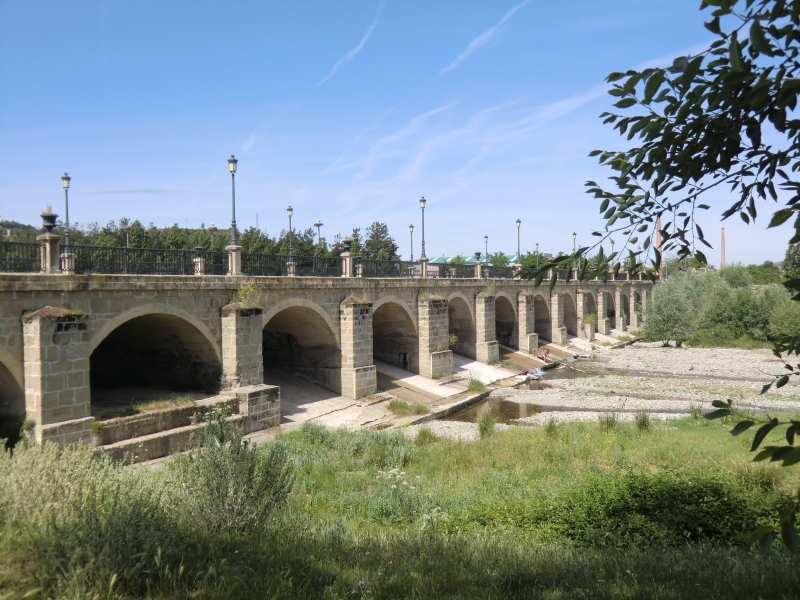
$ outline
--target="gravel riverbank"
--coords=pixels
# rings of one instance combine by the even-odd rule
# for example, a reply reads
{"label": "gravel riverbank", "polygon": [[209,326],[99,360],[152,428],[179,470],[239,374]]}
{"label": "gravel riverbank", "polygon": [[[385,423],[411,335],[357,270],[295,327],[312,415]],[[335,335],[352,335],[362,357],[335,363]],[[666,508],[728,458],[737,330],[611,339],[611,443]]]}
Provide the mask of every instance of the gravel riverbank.
{"label": "gravel riverbank", "polygon": [[[620,420],[632,420],[638,410],[646,410],[655,418],[667,419],[685,416],[697,411],[708,412],[713,401],[731,399],[741,407],[760,413],[800,413],[800,382],[793,379],[781,389],[772,388],[766,395],[759,395],[763,385],[771,381],[774,375],[787,372],[781,361],[774,357],[770,350],[712,349],[663,347],[659,344],[636,343],[628,347],[598,351],[593,360],[578,361],[574,367],[587,373],[587,377],[564,379],[544,377],[545,390],[523,390],[512,388],[500,388],[492,392],[491,397],[501,397],[519,403],[534,404],[541,410],[538,414],[517,420],[520,425],[542,425],[552,419],[556,421],[596,421],[605,413],[614,412]],[[477,424],[472,423],[435,421],[422,425],[438,435],[455,439],[469,440],[478,438]],[[409,435],[416,435],[417,427],[409,428]]]}

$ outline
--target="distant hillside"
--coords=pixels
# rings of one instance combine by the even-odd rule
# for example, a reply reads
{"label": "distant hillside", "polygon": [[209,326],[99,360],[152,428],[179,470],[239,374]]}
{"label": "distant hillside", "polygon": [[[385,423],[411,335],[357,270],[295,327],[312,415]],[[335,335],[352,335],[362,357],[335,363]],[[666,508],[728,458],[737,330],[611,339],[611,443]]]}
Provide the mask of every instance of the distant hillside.
{"label": "distant hillside", "polygon": [[10,241],[33,242],[41,230],[33,226],[14,221],[0,220],[0,239]]}

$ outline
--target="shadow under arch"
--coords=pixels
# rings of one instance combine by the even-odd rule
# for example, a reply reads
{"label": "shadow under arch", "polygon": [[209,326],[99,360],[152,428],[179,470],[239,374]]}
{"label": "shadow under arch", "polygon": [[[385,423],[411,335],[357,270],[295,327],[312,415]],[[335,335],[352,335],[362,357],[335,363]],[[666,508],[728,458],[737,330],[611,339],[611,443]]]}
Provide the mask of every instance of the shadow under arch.
{"label": "shadow under arch", "polygon": [[495,298],[495,328],[496,338],[500,345],[512,348],[518,349],[518,325],[516,312],[510,298],[504,294],[498,294]]}
{"label": "shadow under arch", "polygon": [[567,334],[577,338],[578,334],[578,323],[576,306],[571,294],[565,293],[562,295],[564,311],[564,325],[567,331]]}
{"label": "shadow under arch", "polygon": [[161,399],[173,392],[209,395],[218,393],[222,371],[218,351],[208,338],[210,334],[202,324],[198,327],[196,319],[189,320],[170,311],[146,313],[131,317],[130,312],[119,316],[128,317],[109,332],[105,326],[101,335],[94,336],[95,343],[90,345],[90,377],[93,414],[104,416],[97,411],[115,410],[130,407],[132,400],[146,400]]}
{"label": "shadow under arch", "polygon": [[408,309],[404,304],[388,300],[384,300],[373,310],[372,319],[373,343],[373,357],[410,371],[419,372],[419,343],[417,330]]}
{"label": "shadow under arch", "polygon": [[550,310],[547,302],[542,295],[537,294],[534,299],[534,330],[540,341],[544,341],[548,342],[552,341],[552,323],[550,315]]}
{"label": "shadow under arch", "polygon": [[597,306],[595,298],[592,292],[588,291],[584,292],[585,304],[585,310],[584,314],[585,316],[593,314],[597,317]]}
{"label": "shadow under arch", "polygon": [[622,293],[620,296],[621,303],[620,310],[620,314],[623,318],[622,320],[625,328],[630,327],[630,317],[631,315],[630,302],[628,294]]}
{"label": "shadow under arch", "polygon": [[338,337],[330,319],[319,306],[311,302],[297,299],[285,302],[275,307],[265,315],[262,336],[264,372],[265,383],[270,383],[270,377],[276,375],[276,370],[295,372],[334,392],[341,393],[341,356]]}
{"label": "shadow under arch", "polygon": [[25,399],[21,378],[18,379],[14,372],[18,364],[6,349],[0,347],[0,387],[0,439],[6,439],[6,448],[11,448],[19,441],[21,428],[24,421],[26,412]]}
{"label": "shadow under arch", "polygon": [[452,352],[472,359],[476,359],[476,344],[477,340],[474,317],[467,299],[462,293],[456,293],[451,295],[448,299],[448,319],[449,321],[448,332],[451,337],[456,336],[457,340],[455,344],[451,345]]}

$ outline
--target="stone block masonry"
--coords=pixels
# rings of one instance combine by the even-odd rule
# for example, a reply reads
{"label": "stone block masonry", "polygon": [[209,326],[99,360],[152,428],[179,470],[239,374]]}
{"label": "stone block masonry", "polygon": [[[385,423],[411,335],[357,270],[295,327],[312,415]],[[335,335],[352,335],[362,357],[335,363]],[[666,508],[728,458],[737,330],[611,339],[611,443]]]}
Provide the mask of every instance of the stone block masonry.
{"label": "stone block masonry", "polygon": [[40,443],[49,440],[62,444],[82,442],[91,444],[90,388],[89,373],[89,347],[85,314],[62,308],[45,307],[37,311],[25,315],[23,319],[25,396],[27,418],[35,422],[35,440]]}
{"label": "stone block masonry", "polygon": [[280,406],[280,387],[261,384],[243,387],[236,390],[236,395],[239,400],[239,414],[245,416],[245,432],[250,433],[278,425],[281,417]]}
{"label": "stone block masonry", "polygon": [[499,360],[499,344],[496,339],[495,315],[495,296],[481,291],[476,298],[476,358],[477,360],[488,364]]}
{"label": "stone block masonry", "polygon": [[444,299],[436,297],[425,296],[418,298],[419,359],[420,367],[420,374],[433,378],[448,377],[452,375],[453,367],[452,351],[449,350],[449,327],[448,302]]}
{"label": "stone block masonry", "polygon": [[377,389],[377,372],[373,362],[373,348],[372,303],[351,297],[344,301],[340,307],[341,366],[341,393],[345,396],[356,399],[376,393]]}
{"label": "stone block masonry", "polygon": [[264,380],[263,373],[262,330],[262,316],[263,310],[259,308],[245,308],[237,304],[230,304],[221,309],[223,389],[232,390],[242,387],[261,384]]}

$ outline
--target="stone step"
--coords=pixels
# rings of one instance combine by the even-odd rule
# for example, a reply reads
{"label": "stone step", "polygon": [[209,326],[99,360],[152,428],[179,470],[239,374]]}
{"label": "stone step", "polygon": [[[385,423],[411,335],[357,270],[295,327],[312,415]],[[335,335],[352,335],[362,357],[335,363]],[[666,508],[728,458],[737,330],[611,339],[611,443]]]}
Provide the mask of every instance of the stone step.
{"label": "stone step", "polygon": [[[199,445],[202,438],[201,432],[208,424],[200,423],[175,428],[129,439],[110,444],[99,446],[96,450],[105,454],[114,462],[124,460],[128,463],[137,463],[167,456],[179,452],[183,452]],[[227,420],[244,425],[245,415],[234,415]]]}
{"label": "stone step", "polygon": [[104,446],[169,430],[186,427],[200,421],[202,415],[215,406],[226,408],[230,414],[239,414],[239,400],[235,394],[221,394],[221,395],[197,401],[187,405],[177,406],[130,416],[116,418],[100,421],[102,428],[95,436],[96,445]]}

